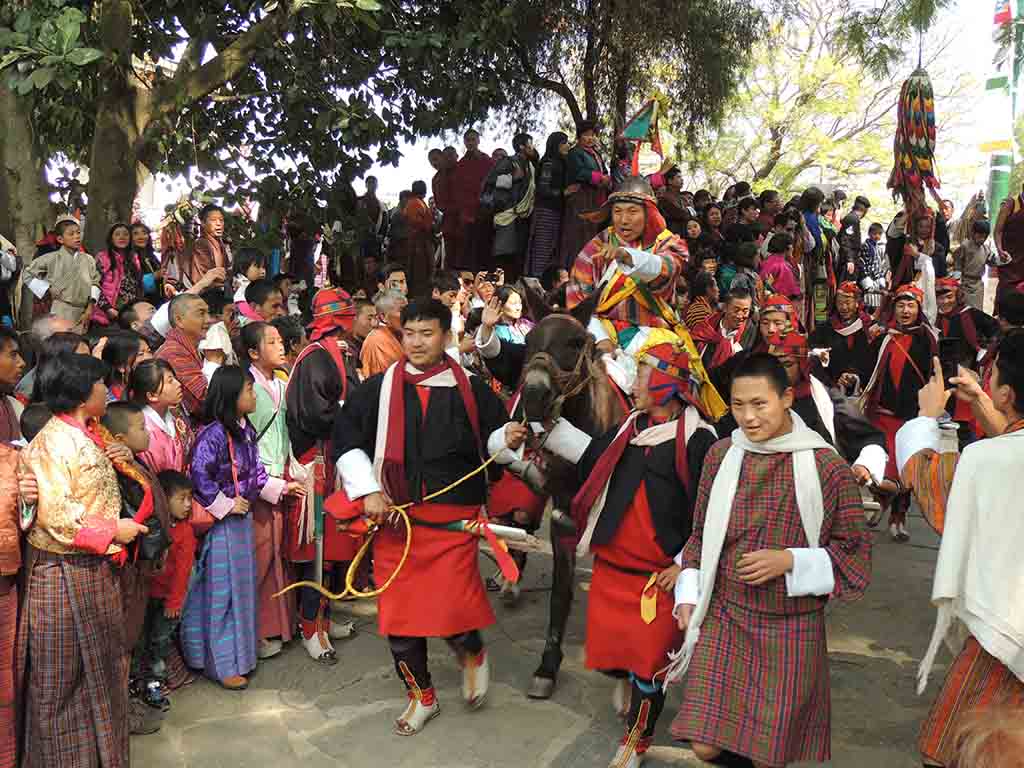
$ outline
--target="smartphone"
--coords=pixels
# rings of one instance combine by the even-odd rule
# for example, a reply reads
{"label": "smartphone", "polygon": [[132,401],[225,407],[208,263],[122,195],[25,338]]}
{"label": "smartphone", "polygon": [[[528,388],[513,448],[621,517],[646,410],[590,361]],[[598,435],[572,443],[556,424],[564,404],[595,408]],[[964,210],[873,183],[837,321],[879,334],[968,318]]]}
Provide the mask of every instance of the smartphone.
{"label": "smartphone", "polygon": [[956,386],[950,380],[958,375],[959,362],[960,339],[955,337],[948,337],[939,339],[939,355],[945,387],[950,390]]}

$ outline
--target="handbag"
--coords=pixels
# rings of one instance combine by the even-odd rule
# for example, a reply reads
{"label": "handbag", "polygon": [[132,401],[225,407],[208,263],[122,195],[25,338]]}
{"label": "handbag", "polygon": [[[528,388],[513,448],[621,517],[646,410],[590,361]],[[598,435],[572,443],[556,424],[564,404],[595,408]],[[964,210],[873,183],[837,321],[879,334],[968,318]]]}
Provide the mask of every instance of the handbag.
{"label": "handbag", "polygon": [[[193,499],[192,510],[189,521],[194,533],[198,537],[204,536],[213,526],[217,521],[210,511]],[[230,434],[227,434],[227,438],[229,454],[229,459],[236,496],[240,495],[238,478],[232,440]]]}

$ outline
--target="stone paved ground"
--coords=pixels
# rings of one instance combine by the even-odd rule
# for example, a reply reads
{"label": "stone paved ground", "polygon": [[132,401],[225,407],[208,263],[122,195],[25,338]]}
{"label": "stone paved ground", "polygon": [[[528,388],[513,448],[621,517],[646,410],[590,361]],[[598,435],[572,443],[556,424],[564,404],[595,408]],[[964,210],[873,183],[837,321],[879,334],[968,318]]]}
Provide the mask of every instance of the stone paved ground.
{"label": "stone paved ground", "polygon": [[[173,706],[159,735],[132,738],[134,764],[151,768],[223,768],[261,766],[283,768],[319,766],[401,768],[499,768],[607,766],[622,729],[610,706],[611,681],[582,668],[583,623],[588,573],[581,572],[559,688],[549,702],[528,701],[523,693],[542,650],[551,559],[532,555],[523,600],[515,610],[496,604],[498,624],[486,632],[493,665],[492,689],[486,706],[475,714],[462,711],[458,669],[442,642],[431,642],[432,665],[443,714],[411,740],[391,735],[391,723],[405,702],[384,641],[377,636],[373,619],[358,619],[360,635],[338,645],[342,662],[332,668],[318,667],[294,644],[277,658],[261,663],[247,692],[230,693],[203,679],[173,695]],[[864,601],[830,606],[829,639],[832,679],[834,768],[916,768],[915,733],[938,686],[934,681],[923,699],[914,696],[915,669],[930,636],[935,615],[927,603],[938,540],[919,518],[910,520],[913,540],[909,545],[893,544],[884,532],[875,532],[874,581]],[[667,728],[679,699],[671,696],[647,765],[653,768],[700,765],[689,750],[670,741]],[[941,681],[944,666],[932,677]],[[482,560],[488,574],[493,566]]]}

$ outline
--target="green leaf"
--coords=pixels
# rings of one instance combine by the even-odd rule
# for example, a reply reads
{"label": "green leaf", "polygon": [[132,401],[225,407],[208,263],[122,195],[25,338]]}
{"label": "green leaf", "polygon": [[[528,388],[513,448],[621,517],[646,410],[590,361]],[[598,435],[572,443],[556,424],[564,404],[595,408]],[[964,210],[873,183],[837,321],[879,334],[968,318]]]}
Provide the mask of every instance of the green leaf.
{"label": "green leaf", "polygon": [[14,52],[9,52],[0,59],[0,70],[3,70],[20,60],[25,54],[16,51]]}
{"label": "green leaf", "polygon": [[355,0],[355,6],[361,10],[368,11],[379,11],[382,7],[380,3],[375,0]]}
{"label": "green leaf", "polygon": [[21,33],[28,33],[32,25],[33,18],[31,11],[26,9],[19,13],[15,20],[14,27],[15,31]]}
{"label": "green leaf", "polygon": [[83,67],[103,57],[103,52],[94,48],[76,48],[68,54],[67,58],[69,62],[76,66]]}
{"label": "green leaf", "polygon": [[30,79],[35,88],[39,90],[45,89],[53,79],[55,72],[54,68],[44,68],[36,68],[32,73]]}
{"label": "green leaf", "polygon": [[65,53],[72,50],[80,35],[80,25],[78,22],[68,21],[64,19],[58,19],[58,33],[61,51]]}
{"label": "green leaf", "polygon": [[25,77],[18,80],[16,88],[18,94],[24,96],[31,92],[33,88],[33,83],[30,77]]}

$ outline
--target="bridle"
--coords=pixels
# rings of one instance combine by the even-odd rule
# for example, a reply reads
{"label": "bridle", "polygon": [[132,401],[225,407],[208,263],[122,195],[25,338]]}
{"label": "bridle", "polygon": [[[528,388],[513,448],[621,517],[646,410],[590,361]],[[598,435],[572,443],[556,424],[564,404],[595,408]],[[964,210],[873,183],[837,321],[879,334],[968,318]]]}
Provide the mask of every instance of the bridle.
{"label": "bridle", "polygon": [[550,415],[554,418],[558,417],[565,402],[581,393],[599,374],[604,375],[603,371],[594,370],[597,363],[593,358],[595,342],[590,334],[580,351],[575,365],[571,371],[563,371],[550,353],[538,352],[531,356],[525,371],[541,369],[550,377],[559,393],[552,402]]}

